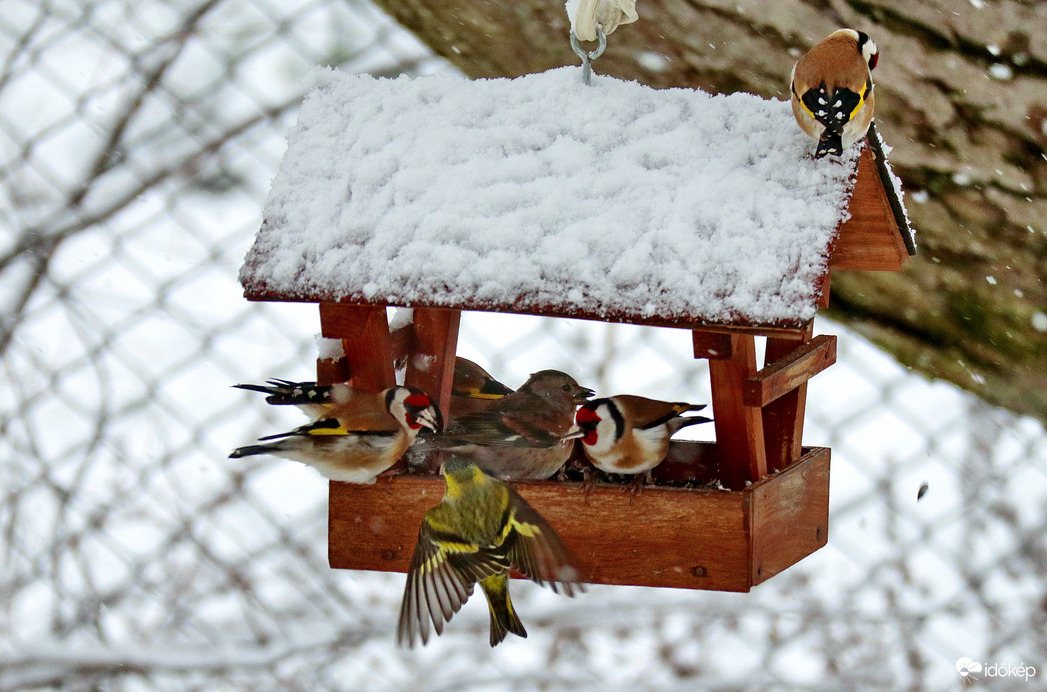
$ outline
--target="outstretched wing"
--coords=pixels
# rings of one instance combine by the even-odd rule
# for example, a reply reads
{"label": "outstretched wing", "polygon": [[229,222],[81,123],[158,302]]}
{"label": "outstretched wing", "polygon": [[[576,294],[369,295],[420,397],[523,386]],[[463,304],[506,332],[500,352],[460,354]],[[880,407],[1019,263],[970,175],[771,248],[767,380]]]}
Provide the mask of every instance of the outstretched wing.
{"label": "outstretched wing", "polygon": [[509,487],[511,506],[509,521],[509,530],[504,546],[511,567],[518,570],[528,578],[542,585],[548,584],[555,593],[561,591],[568,596],[573,596],[575,592],[584,592],[584,585],[581,581],[581,572],[578,561],[547,521],[513,489]]}
{"label": "outstretched wing", "polygon": [[507,572],[509,568],[508,560],[499,553],[494,553],[458,535],[442,520],[446,505],[437,505],[428,512],[422,522],[417,543],[408,572],[398,625],[398,644],[411,647],[419,637],[425,645],[429,637],[429,622],[431,621],[438,635],[442,633],[444,623],[449,621],[471,595],[475,582],[500,572]]}

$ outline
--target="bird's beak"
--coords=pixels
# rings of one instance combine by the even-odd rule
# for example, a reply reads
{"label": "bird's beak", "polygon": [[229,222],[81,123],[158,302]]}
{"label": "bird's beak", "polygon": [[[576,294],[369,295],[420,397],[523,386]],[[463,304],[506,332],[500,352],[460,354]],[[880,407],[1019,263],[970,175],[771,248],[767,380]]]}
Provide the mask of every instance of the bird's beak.
{"label": "bird's beak", "polygon": [[442,416],[436,406],[432,406],[421,410],[416,415],[417,422],[425,429],[434,433],[439,433],[442,429]]}
{"label": "bird's beak", "polygon": [[564,441],[578,439],[585,437],[588,431],[577,424],[575,424],[560,438]]}
{"label": "bird's beak", "polygon": [[574,391],[576,403],[582,403],[593,397],[595,393],[595,391],[591,389],[580,386]]}

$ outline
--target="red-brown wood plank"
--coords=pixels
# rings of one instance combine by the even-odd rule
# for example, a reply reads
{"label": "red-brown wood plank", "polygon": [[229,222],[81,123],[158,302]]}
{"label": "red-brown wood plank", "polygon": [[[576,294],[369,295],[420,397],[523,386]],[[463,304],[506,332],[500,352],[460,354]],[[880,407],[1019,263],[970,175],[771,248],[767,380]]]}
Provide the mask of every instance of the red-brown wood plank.
{"label": "red-brown wood plank", "polygon": [[743,381],[756,372],[755,339],[750,335],[731,335],[731,359],[713,359],[709,361],[713,416],[717,442],[720,447],[720,467],[721,479],[725,486],[733,490],[743,488],[747,482],[753,482],[763,477],[767,471],[767,463],[761,410],[748,405],[744,402]]}
{"label": "red-brown wood plank", "polygon": [[831,272],[826,272],[823,277],[820,285],[817,304],[817,309],[827,309],[830,304],[831,282]]}
{"label": "red-brown wood plank", "polygon": [[327,385],[349,381],[349,368],[348,363],[344,357],[334,359],[317,359],[317,383],[321,385]]}
{"label": "red-brown wood plank", "polygon": [[909,254],[899,230],[890,202],[878,172],[871,147],[865,146],[859,162],[856,181],[849,205],[850,218],[841,224],[829,265],[831,270],[866,270],[899,271],[909,260]]}
{"label": "red-brown wood plank", "polygon": [[733,342],[731,333],[699,330],[692,330],[692,338],[695,358],[714,360],[727,360],[733,356]]}
{"label": "red-brown wood plank", "polygon": [[320,303],[321,335],[326,338],[337,338],[342,339],[350,384],[354,387],[377,392],[395,384],[391,350],[389,344],[389,331],[385,307],[347,305],[338,303]]}
{"label": "red-brown wood plank", "polygon": [[658,315],[652,316],[624,310],[611,310],[599,313],[580,310],[572,306],[520,301],[509,304],[463,301],[459,304],[444,305],[422,300],[405,305],[403,301],[378,299],[374,301],[358,296],[324,292],[288,294],[273,290],[264,285],[245,285],[244,298],[253,301],[306,302],[364,306],[401,307],[448,309],[541,316],[595,321],[605,323],[620,323],[650,326],[717,331],[742,334],[789,336],[803,330],[808,322],[784,321],[773,323],[750,323],[743,320],[719,323],[710,323],[684,315],[672,316]]}
{"label": "red-brown wood plank", "polygon": [[[807,388],[806,381],[791,391],[786,393],[763,407],[763,419],[768,470],[769,474],[782,470],[797,460],[801,455]],[[812,330],[807,331],[803,342],[768,338],[765,355],[765,364],[772,364],[788,356],[810,339]]]}
{"label": "red-brown wood plank", "polygon": [[[812,449],[797,465],[737,492],[653,486],[633,496],[625,488],[599,485],[592,490],[587,501],[581,483],[543,481],[514,484],[522,494],[551,524],[580,559],[585,581],[596,583],[743,591],[814,551],[817,540],[824,546],[825,524],[821,523],[821,539],[810,540],[808,528],[827,515],[828,450]],[[441,500],[445,488],[441,476],[401,476],[372,485],[330,484],[329,553],[331,567],[404,572],[408,568],[423,513]]]}
{"label": "red-brown wood plank", "polygon": [[447,417],[450,407],[460,316],[459,310],[414,309],[413,320],[409,328],[413,329],[414,334],[407,362],[405,383],[422,389],[437,402],[443,415]]}
{"label": "red-brown wood plank", "polygon": [[[544,481],[515,484],[523,497],[549,521],[580,560],[584,580],[590,583],[649,585],[740,591],[749,589],[749,553],[747,520],[740,495],[711,490],[647,489],[634,496],[620,488],[594,487],[587,500],[581,484]],[[344,484],[332,483],[329,531],[331,567],[406,572],[415,544],[423,512],[440,501],[445,487],[442,477],[401,476],[369,486],[336,487]]]}
{"label": "red-brown wood plank", "polygon": [[837,340],[835,335],[820,335],[806,343],[791,348],[788,342],[784,343],[779,340],[768,340],[767,366],[746,378],[743,384],[745,405],[763,407],[804,383],[836,362],[837,352],[836,346]]}
{"label": "red-brown wood plank", "polygon": [[758,584],[777,574],[825,545],[828,537],[829,483],[830,449],[815,448],[788,469],[753,487],[750,494],[753,544],[752,559],[752,584]]}

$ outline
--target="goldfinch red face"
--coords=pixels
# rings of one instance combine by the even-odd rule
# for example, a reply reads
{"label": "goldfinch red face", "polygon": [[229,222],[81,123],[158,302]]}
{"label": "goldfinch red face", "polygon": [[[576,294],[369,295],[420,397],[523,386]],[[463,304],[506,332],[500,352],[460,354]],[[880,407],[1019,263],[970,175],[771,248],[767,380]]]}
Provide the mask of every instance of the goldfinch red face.
{"label": "goldfinch red face", "polygon": [[442,417],[439,410],[427,395],[419,389],[411,387],[396,387],[389,390],[387,394],[387,407],[390,413],[399,421],[403,421],[409,429],[417,431],[423,427],[433,432],[439,432],[442,427]]}
{"label": "goldfinch red face", "polygon": [[621,435],[622,421],[621,414],[608,399],[598,399],[585,403],[576,413],[575,421],[584,434],[580,439],[585,446],[597,450],[610,449]]}

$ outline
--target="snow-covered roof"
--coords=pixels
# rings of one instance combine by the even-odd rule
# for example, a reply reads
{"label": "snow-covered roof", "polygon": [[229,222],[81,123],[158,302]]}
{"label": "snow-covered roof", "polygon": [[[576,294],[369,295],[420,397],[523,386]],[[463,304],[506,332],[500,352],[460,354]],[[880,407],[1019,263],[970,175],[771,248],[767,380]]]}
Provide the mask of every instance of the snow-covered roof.
{"label": "snow-covered roof", "polygon": [[797,327],[813,318],[834,232],[845,218],[859,156],[856,148],[840,158],[812,159],[813,144],[796,126],[788,103],[742,94],[712,96],[692,89],[657,89],[596,74],[590,87],[581,84],[580,68],[570,67],[511,79],[469,80],[451,75],[388,79],[323,70],[315,74],[316,86],[305,100],[265,207],[263,225],[240,273],[248,298],[347,302],[565,314],[613,320],[687,325],[707,323]]}

